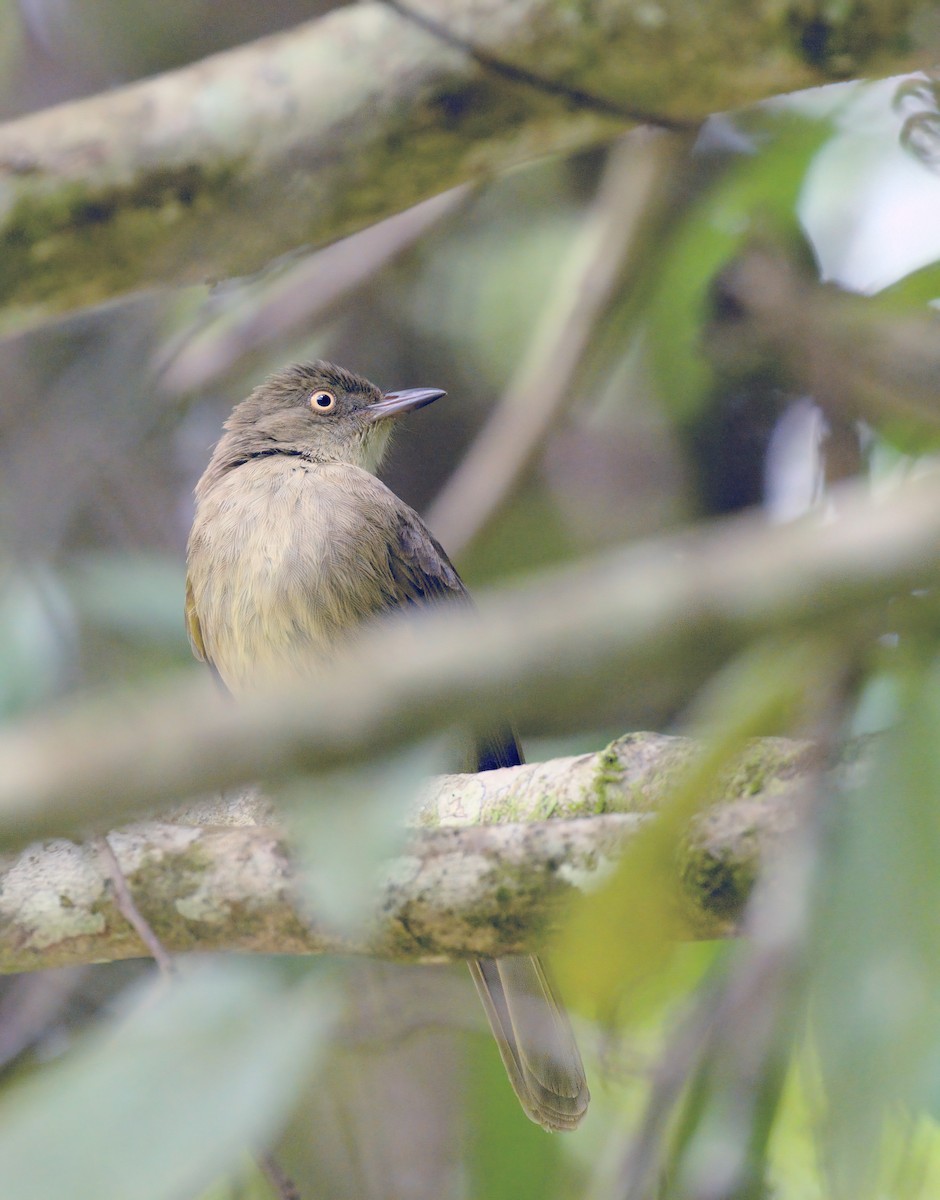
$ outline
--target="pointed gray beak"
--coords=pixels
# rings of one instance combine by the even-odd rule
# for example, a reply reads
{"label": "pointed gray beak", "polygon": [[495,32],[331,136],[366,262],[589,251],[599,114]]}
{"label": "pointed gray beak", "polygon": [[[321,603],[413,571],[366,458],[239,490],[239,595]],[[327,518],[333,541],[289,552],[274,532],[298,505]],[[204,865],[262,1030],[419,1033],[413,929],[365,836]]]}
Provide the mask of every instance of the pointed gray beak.
{"label": "pointed gray beak", "polygon": [[388,393],[368,408],[370,420],[376,421],[398,416],[425,406],[446,395],[445,391],[439,389],[418,388]]}

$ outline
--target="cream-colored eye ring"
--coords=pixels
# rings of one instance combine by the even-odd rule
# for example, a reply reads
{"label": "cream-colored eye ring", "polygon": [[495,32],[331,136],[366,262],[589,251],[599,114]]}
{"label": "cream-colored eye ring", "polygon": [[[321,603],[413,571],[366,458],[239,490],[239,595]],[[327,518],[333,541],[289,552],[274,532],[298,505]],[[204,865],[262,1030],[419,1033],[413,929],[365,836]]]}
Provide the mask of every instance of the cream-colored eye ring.
{"label": "cream-colored eye ring", "polygon": [[310,406],[315,413],[325,414],[333,411],[336,405],[336,396],[331,392],[324,389],[319,389],[312,393],[309,399]]}

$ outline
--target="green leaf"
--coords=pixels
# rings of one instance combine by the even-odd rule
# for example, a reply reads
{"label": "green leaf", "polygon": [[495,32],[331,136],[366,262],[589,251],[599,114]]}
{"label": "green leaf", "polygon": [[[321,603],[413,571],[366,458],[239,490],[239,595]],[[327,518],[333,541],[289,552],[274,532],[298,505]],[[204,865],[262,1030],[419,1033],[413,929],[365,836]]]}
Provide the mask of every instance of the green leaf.
{"label": "green leaf", "polygon": [[0,1176],[4,1200],[180,1200],[205,1190],[222,1174],[239,1166],[245,1153],[266,1145],[281,1127],[332,1022],[333,1005],[321,973],[293,983],[272,961],[213,960],[192,968],[169,987],[134,989],[132,1008],[117,1025],[100,1026],[67,1055],[7,1090],[0,1101]]}
{"label": "green leaf", "polygon": [[162,556],[97,553],[87,553],[73,559],[64,576],[64,582],[82,618],[102,629],[134,639],[158,639],[172,644],[185,645],[184,623],[181,615],[186,575],[180,561]]}
{"label": "green leaf", "polygon": [[936,1091],[937,1046],[940,1042],[940,902],[940,825],[936,802],[940,791],[940,668],[910,667],[898,675],[900,716],[896,727],[872,743],[873,765],[861,786],[830,810],[826,866],[813,942],[815,1035],[827,1101],[826,1142],[829,1164],[838,1194],[871,1195],[887,1116],[930,1106]]}
{"label": "green leaf", "polygon": [[332,771],[296,780],[281,790],[279,797],[289,821],[294,857],[300,869],[302,886],[319,920],[347,934],[358,930],[374,915],[376,881],[388,859],[397,852],[408,835],[407,816],[415,809],[421,789],[433,775],[452,767],[453,757],[448,760],[446,739],[436,739],[403,749],[353,769]]}
{"label": "green leaf", "polygon": [[886,315],[904,315],[914,309],[929,305],[935,305],[940,299],[940,263],[935,262],[926,265],[910,273],[881,291],[871,299],[872,306]]}
{"label": "green leaf", "polygon": [[526,1117],[507,1082],[505,1073],[493,1040],[471,1039],[481,1044],[470,1063],[472,1143],[468,1159],[471,1177],[470,1200],[548,1200],[573,1194],[564,1184],[566,1175],[562,1142],[578,1135],[565,1134],[564,1139],[546,1133]]}
{"label": "green leaf", "polygon": [[55,573],[44,565],[37,563],[27,569],[0,571],[0,717],[10,716],[35,706],[58,690],[73,664],[75,649],[74,613]]}
{"label": "green leaf", "polygon": [[658,390],[679,420],[695,415],[709,390],[713,373],[702,348],[706,325],[711,315],[711,295],[715,278],[751,240],[767,237],[806,249],[795,210],[810,162],[832,133],[830,123],[791,114],[769,118],[763,114],[763,127],[754,130],[754,137],[768,139],[754,156],[742,157],[685,213],[655,259],[655,281],[646,312],[648,356]]}
{"label": "green leaf", "polygon": [[668,966],[677,942],[696,932],[678,898],[680,848],[693,815],[721,796],[723,775],[738,765],[748,739],[784,728],[833,665],[824,642],[807,641],[759,645],[721,672],[702,693],[692,722],[704,745],[700,753],[675,770],[675,779],[656,815],[630,843],[610,877],[576,906],[559,937],[557,952],[560,975],[580,1005],[609,1023],[621,1005],[628,1004],[633,1016],[636,996],[648,993],[650,980]]}

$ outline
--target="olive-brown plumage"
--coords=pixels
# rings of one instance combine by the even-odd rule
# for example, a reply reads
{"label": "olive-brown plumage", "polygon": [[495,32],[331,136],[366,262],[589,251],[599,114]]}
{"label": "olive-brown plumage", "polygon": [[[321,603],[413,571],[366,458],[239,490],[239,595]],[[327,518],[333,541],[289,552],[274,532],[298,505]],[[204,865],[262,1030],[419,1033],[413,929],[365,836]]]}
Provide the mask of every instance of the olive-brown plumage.
{"label": "olive-brown plumage", "polygon": [[[383,395],[373,384],[329,363],[316,362],[277,372],[234,409],[196,491],[196,511],[188,548],[186,622],[194,654],[206,661],[236,696],[285,673],[313,673],[369,619],[396,607],[447,600],[467,602],[466,589],[446,554],[416,513],[374,476],[394,418],[445,394],[428,388]],[[469,964],[513,1086],[529,1118],[550,1129],[574,1129],[587,1109],[589,1095],[581,1062],[567,1017],[555,998],[538,958],[520,957]],[[514,736],[481,735],[472,769],[483,770],[522,761]]]}

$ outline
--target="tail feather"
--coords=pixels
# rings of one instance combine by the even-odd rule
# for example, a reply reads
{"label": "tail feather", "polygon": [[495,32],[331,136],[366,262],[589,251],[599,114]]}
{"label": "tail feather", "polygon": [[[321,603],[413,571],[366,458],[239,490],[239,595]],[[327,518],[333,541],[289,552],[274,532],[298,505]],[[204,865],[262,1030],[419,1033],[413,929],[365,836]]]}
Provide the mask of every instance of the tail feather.
{"label": "tail feather", "polygon": [[587,1110],[590,1096],[580,1055],[566,1014],[554,995],[539,958],[522,956],[488,960],[474,960],[469,966],[485,1009],[510,1081],[524,1110],[531,1120],[551,1131],[574,1130]]}
{"label": "tail feather", "polygon": [[[575,1129],[586,1112],[590,1097],[583,1065],[567,1015],[556,998],[541,961],[535,956],[516,956],[497,959],[481,959],[468,963],[512,1086],[526,1114],[534,1122],[553,1132]],[[472,768],[481,771],[517,765],[524,761],[516,736],[509,727],[493,727],[477,730]]]}

